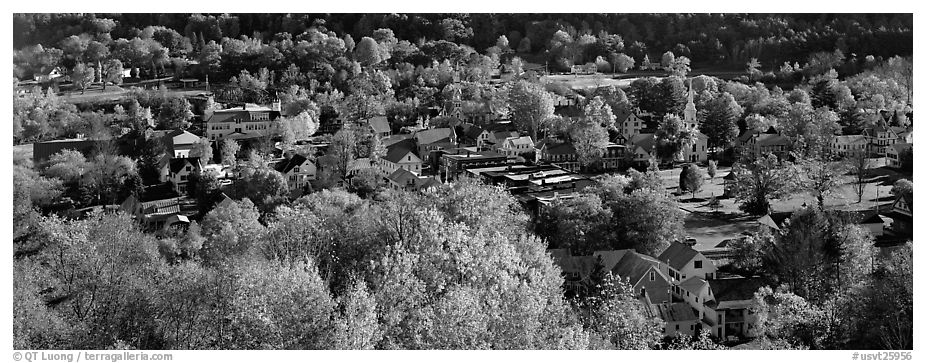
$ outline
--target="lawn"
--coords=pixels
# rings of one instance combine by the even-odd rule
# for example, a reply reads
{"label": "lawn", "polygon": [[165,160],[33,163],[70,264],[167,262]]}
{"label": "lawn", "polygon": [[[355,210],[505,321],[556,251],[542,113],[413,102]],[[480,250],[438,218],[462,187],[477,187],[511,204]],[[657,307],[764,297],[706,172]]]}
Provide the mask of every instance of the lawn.
{"label": "lawn", "polygon": [[[744,232],[753,231],[757,228],[756,217],[746,215],[740,211],[735,198],[719,198],[720,208],[712,209],[707,206],[707,201],[713,196],[721,196],[723,192],[723,177],[729,173],[730,168],[721,168],[713,180],[706,179],[701,191],[696,194],[693,200],[690,193],[677,195],[678,179],[681,168],[659,171],[668,191],[674,195],[681,209],[685,212],[684,225],[686,235],[697,240],[695,248],[699,250],[712,248],[724,240],[739,236]],[[893,181],[899,178],[910,177],[887,168],[879,168],[871,171],[872,175],[883,176],[876,181],[867,183],[860,203],[851,182],[838,187],[833,194],[827,197],[824,205],[829,208],[851,211],[871,210],[877,207],[884,213],[890,209],[894,199],[890,194]],[[817,202],[809,192],[795,192],[782,199],[772,201],[772,210],[780,212],[793,211],[801,208],[805,203],[809,205]]]}

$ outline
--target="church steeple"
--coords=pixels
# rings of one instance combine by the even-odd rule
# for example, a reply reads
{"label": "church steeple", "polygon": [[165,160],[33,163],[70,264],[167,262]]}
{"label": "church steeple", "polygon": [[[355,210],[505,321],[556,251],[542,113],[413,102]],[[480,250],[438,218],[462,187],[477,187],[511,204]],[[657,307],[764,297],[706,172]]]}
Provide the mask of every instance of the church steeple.
{"label": "church steeple", "polygon": [[689,80],[688,101],[684,111],[683,120],[686,125],[690,127],[697,127],[697,111],[694,102],[694,96],[692,84],[694,80]]}

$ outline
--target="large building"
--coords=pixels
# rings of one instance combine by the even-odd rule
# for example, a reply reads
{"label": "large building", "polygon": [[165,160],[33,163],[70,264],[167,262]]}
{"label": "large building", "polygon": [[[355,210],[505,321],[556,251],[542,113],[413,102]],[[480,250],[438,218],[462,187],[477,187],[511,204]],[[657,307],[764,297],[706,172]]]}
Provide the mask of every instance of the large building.
{"label": "large building", "polygon": [[281,131],[279,125],[275,121],[281,116],[278,102],[271,107],[262,106],[251,104],[246,104],[238,108],[210,111],[206,113],[206,136],[211,142],[225,139],[252,139],[267,136],[278,136]]}

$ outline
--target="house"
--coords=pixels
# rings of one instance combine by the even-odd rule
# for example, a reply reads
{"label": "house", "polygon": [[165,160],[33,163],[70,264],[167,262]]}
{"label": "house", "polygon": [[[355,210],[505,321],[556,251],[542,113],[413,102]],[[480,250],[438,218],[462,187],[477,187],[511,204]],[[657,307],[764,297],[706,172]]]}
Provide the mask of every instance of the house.
{"label": "house", "polygon": [[509,137],[505,139],[499,144],[496,147],[495,152],[510,157],[515,157],[526,153],[530,153],[534,151],[534,144],[530,136],[519,136],[517,137]]}
{"label": "house", "polygon": [[185,158],[189,157],[190,152],[195,145],[200,142],[200,137],[194,134],[184,130],[176,129],[165,134],[162,138],[162,142],[165,146],[166,152],[174,158]]}
{"label": "house", "polygon": [[834,137],[830,143],[830,148],[837,155],[844,157],[854,157],[864,155],[866,155],[868,150],[868,139],[863,135],[840,135]]}
{"label": "house", "polygon": [[911,143],[896,143],[885,149],[888,162],[888,165],[895,168],[901,168],[901,155],[909,150],[914,145]]}
{"label": "house", "polygon": [[387,151],[385,155],[376,162],[382,176],[387,177],[399,168],[418,173],[422,172],[422,161],[414,151],[414,144],[412,140],[406,140],[392,144],[387,147]]}
{"label": "house", "polygon": [[788,156],[790,148],[791,142],[788,137],[777,133],[761,133],[754,134],[744,143],[742,152],[753,157],[766,156],[764,155],[773,154],[780,160]]}
{"label": "house", "polygon": [[656,258],[664,264],[661,265],[662,271],[674,283],[684,281],[691,277],[697,277],[708,280],[712,279],[716,276],[717,270],[712,261],[691,247],[691,246],[675,241]]}
{"label": "house", "polygon": [[180,198],[172,198],[160,199],[143,202],[135,196],[133,194],[120,204],[120,209],[132,216],[147,230],[167,229],[176,224],[189,225],[189,220],[182,208]]}
{"label": "house", "polygon": [[868,141],[869,152],[875,157],[886,156],[889,147],[898,142],[899,137],[894,129],[891,128],[882,116],[878,115],[873,126],[866,128],[863,132]]}
{"label": "house", "polygon": [[696,335],[700,324],[700,320],[696,311],[689,305],[683,302],[678,303],[658,304],[654,305],[655,314],[664,322],[663,334],[667,337],[672,337],[680,335],[687,335],[692,336]]}
{"label": "house", "polygon": [[[511,122],[498,122],[479,127],[479,133],[475,138],[476,147],[482,150],[489,150],[495,147],[506,139],[512,137],[519,137],[520,135]],[[472,130],[467,134],[474,134],[476,130]]]}
{"label": "house", "polygon": [[764,280],[757,278],[734,277],[708,280],[708,294],[704,306],[702,322],[710,328],[712,335],[725,340],[732,336],[750,338],[755,336],[756,321],[757,316],[752,311],[756,304],[754,297],[760,288],[768,284]]}
{"label": "house", "polygon": [[906,128],[902,128],[899,130],[894,129],[898,136],[898,143],[913,143],[913,129],[912,125]]}
{"label": "house", "polygon": [[386,117],[387,116],[377,116],[370,118],[363,121],[367,128],[369,132],[376,136],[383,138],[388,137],[392,135],[391,127]]}
{"label": "house", "polygon": [[578,159],[578,154],[575,148],[571,143],[563,142],[563,143],[550,140],[544,140],[535,145],[535,163],[547,163],[559,166],[571,171],[579,170],[580,166]]}
{"label": "house", "polygon": [[896,199],[892,206],[892,210],[886,216],[892,219],[891,230],[894,234],[906,236],[912,236],[913,232],[913,192],[908,192]]}
{"label": "house", "polygon": [[606,146],[600,158],[599,165],[602,170],[615,170],[620,167],[625,157],[626,147],[627,146],[610,142]]}
{"label": "house", "polygon": [[316,179],[317,169],[315,163],[304,156],[300,154],[295,154],[276,163],[274,169],[281,173],[287,181],[288,190],[299,190],[301,189]]}
{"label": "house", "polygon": [[644,113],[637,108],[634,112],[632,112],[616,115],[616,125],[621,135],[626,139],[632,138],[632,137],[641,133],[647,126],[647,121],[652,116]]}
{"label": "house", "polygon": [[619,277],[622,280],[628,282],[633,289],[636,296],[644,297],[651,304],[656,304],[671,303],[672,296],[671,293],[672,285],[669,281],[668,277],[660,271],[660,262],[652,257],[641,254],[634,251],[627,251],[611,270],[612,275]]}
{"label": "house", "polygon": [[583,65],[573,65],[571,68],[571,74],[594,74],[598,72],[597,63],[590,62]]}
{"label": "house", "polygon": [[160,176],[159,180],[163,183],[170,182],[173,184],[175,190],[178,194],[183,195],[187,193],[187,186],[192,174],[200,172],[202,166],[198,158],[173,158],[168,155],[164,155],[159,163],[159,172]]}
{"label": "house", "polygon": [[206,135],[210,141],[222,140],[227,138],[236,140],[257,138],[265,136],[279,136],[282,130],[275,121],[281,116],[280,112],[279,103],[274,103],[273,107],[260,106],[253,104],[245,104],[239,108],[233,108],[221,110],[210,110],[204,114]]}
{"label": "house", "polygon": [[456,134],[453,127],[447,127],[445,128],[437,128],[417,131],[413,136],[417,147],[418,154],[425,163],[431,162],[431,152],[451,148],[458,146]]}
{"label": "house", "polygon": [[60,79],[64,77],[64,73],[60,67],[56,67],[46,72],[38,72],[34,74],[33,79],[37,82],[41,83],[48,82],[53,80]]}
{"label": "house", "polygon": [[656,145],[657,141],[654,133],[642,133],[632,136],[627,140],[626,151],[627,152],[626,157],[630,160],[633,165],[640,166],[647,165],[651,159],[655,159],[656,153]]}
{"label": "house", "polygon": [[417,191],[430,188],[441,184],[435,177],[424,177],[415,172],[400,168],[396,170],[386,178],[394,189],[406,191]]}

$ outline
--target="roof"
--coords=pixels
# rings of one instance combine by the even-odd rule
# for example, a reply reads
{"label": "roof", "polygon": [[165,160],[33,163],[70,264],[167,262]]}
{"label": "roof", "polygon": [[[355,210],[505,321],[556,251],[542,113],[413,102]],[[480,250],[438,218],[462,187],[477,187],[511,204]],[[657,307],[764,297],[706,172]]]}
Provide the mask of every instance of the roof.
{"label": "roof", "polygon": [[863,135],[839,135],[834,137],[834,142],[840,144],[864,143],[867,143],[867,138]]}
{"label": "roof", "polygon": [[753,299],[755,293],[763,286],[767,284],[763,279],[756,278],[735,277],[737,278],[725,278],[708,280],[715,301],[718,303],[726,301],[736,301],[749,300]]}
{"label": "roof", "polygon": [[789,137],[777,134],[761,134],[756,137],[755,146],[773,146],[782,145],[787,146],[790,142]]}
{"label": "roof", "polygon": [[898,153],[898,155],[903,152],[912,147],[914,145],[911,143],[896,143],[890,146]]}
{"label": "roof", "polygon": [[415,133],[414,137],[419,145],[423,145],[430,144],[443,141],[444,142],[449,142],[453,132],[452,128],[436,128],[434,129],[422,130]]}
{"label": "roof", "polygon": [[766,214],[758,219],[757,222],[762,225],[765,225],[773,229],[781,231],[778,225],[772,218],[769,214]]}
{"label": "roof", "polygon": [[172,131],[165,136],[172,142],[172,145],[187,145],[194,144],[200,141],[200,137],[194,134],[184,130],[178,129]]}
{"label": "roof", "polygon": [[391,132],[391,128],[386,117],[384,116],[377,116],[369,119],[368,121],[370,126],[374,132],[379,133],[387,133]]}
{"label": "roof", "polygon": [[[418,175],[414,173],[403,168],[398,168],[386,178],[400,185],[417,184]],[[408,183],[411,181],[413,183]]]}
{"label": "roof", "polygon": [[432,187],[436,187],[442,185],[440,181],[433,177],[427,177],[419,180],[423,180],[423,181],[419,187],[419,189],[427,189]]}
{"label": "roof", "polygon": [[414,149],[411,143],[403,140],[403,142],[399,142],[392,144],[387,148],[387,152],[383,159],[387,160],[394,163],[399,163],[409,153],[413,153],[412,150]]}
{"label": "roof", "polygon": [[300,154],[295,154],[288,159],[284,159],[276,164],[275,168],[279,173],[285,174],[289,172],[295,168],[295,167],[303,165],[307,161],[306,157]]}
{"label": "roof", "polygon": [[572,143],[546,143],[540,146],[545,149],[545,153],[549,155],[572,155],[578,153]]}
{"label": "roof", "polygon": [[611,271],[623,279],[629,279],[631,284],[634,284],[639,281],[650,268],[655,266],[659,263],[648,256],[647,256],[628,250]]}
{"label": "roof", "polygon": [[172,158],[169,163],[170,173],[177,173],[183,169],[187,164],[189,164],[197,168],[199,167],[199,158]]}
{"label": "roof", "polygon": [[763,133],[762,132],[762,131],[758,129],[750,129],[745,131],[737,137],[737,142],[740,143],[745,143],[755,135]]}
{"label": "roof", "polygon": [[633,250],[627,249],[622,250],[595,251],[593,254],[596,258],[601,257],[602,265],[604,270],[608,271],[612,270],[615,266],[624,256],[628,252]]}
{"label": "roof", "polygon": [[883,224],[884,220],[879,213],[873,211],[869,211],[861,215],[859,219],[860,220],[859,224]]}
{"label": "roof", "polygon": [[388,137],[381,140],[381,142],[384,147],[388,147],[396,143],[404,141],[412,138],[414,136],[411,134],[395,134],[397,135],[392,135]]}
{"label": "roof", "polygon": [[686,303],[679,302],[681,303],[665,304],[656,304],[655,306],[657,313],[664,322],[674,322],[698,320],[698,317],[693,308]]}
{"label": "roof", "polygon": [[698,276],[693,276],[680,284],[681,287],[687,291],[691,292],[695,292],[699,291],[709,283],[706,280]]}
{"label": "roof", "polygon": [[648,152],[653,151],[656,141],[655,134],[649,133],[640,133],[642,134],[637,134],[630,138],[629,143],[632,145],[640,147]]}
{"label": "roof", "polygon": [[731,171],[721,179],[725,180],[736,180],[737,177],[734,171],[731,170]]}
{"label": "roof", "polygon": [[269,113],[269,118],[272,120],[276,119],[281,113],[264,106],[260,106],[252,104],[247,104],[246,106],[219,110],[214,110],[211,116],[205,121],[209,123],[232,122],[239,118],[252,113]]}
{"label": "roof", "polygon": [[189,224],[190,222],[189,218],[183,215],[175,214],[167,218],[164,225],[167,226],[177,223],[184,223]]}
{"label": "roof", "polygon": [[658,260],[666,263],[678,271],[682,268],[699,253],[689,246],[674,240],[669,247],[658,256]]}
{"label": "roof", "polygon": [[510,137],[505,139],[506,142],[509,142],[514,145],[525,145],[532,146],[533,142],[530,136],[521,136],[517,137]]}

